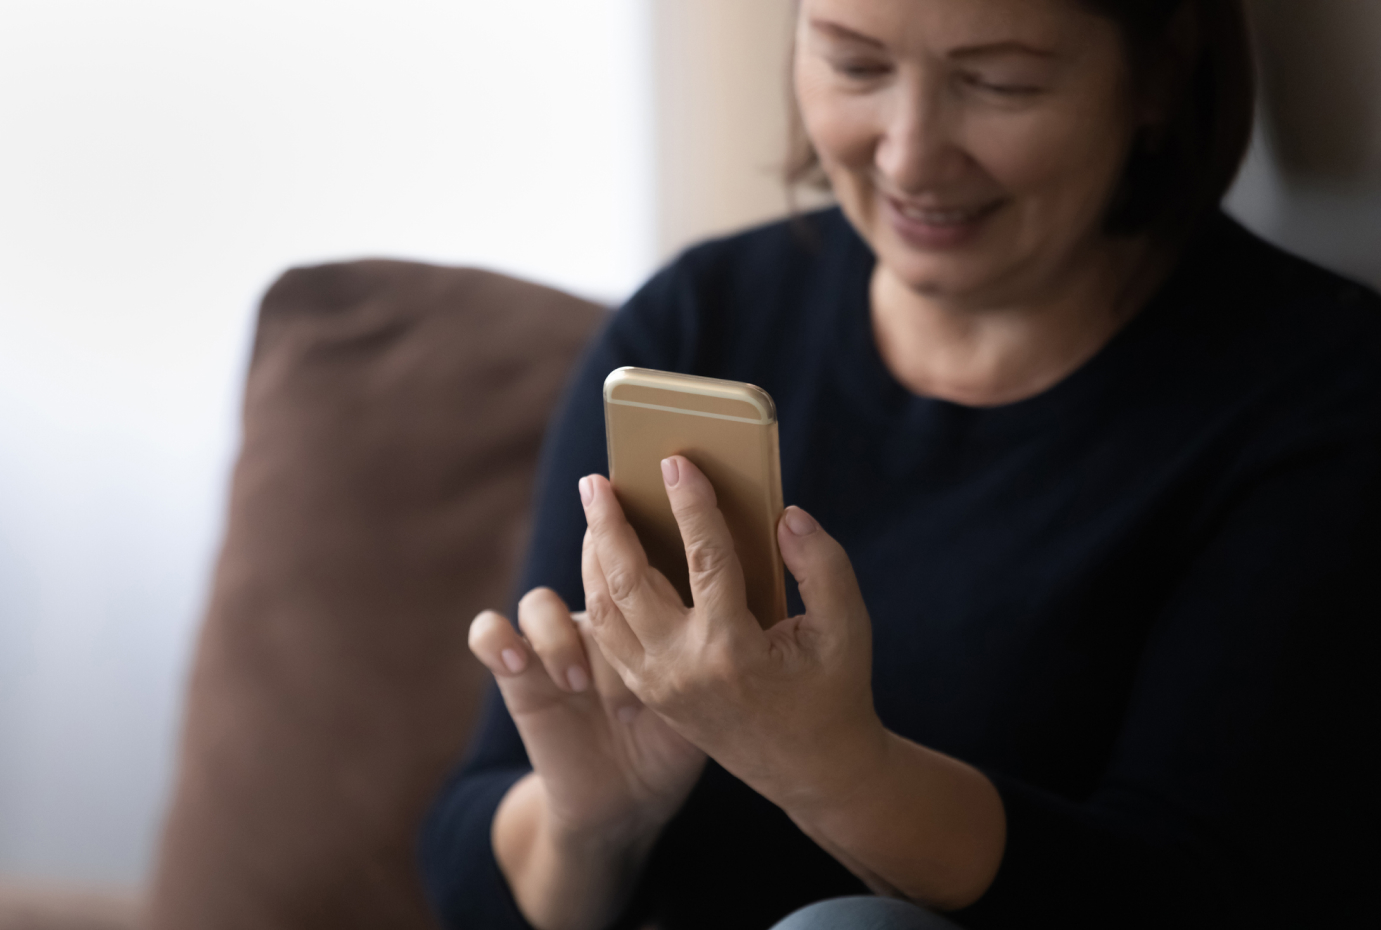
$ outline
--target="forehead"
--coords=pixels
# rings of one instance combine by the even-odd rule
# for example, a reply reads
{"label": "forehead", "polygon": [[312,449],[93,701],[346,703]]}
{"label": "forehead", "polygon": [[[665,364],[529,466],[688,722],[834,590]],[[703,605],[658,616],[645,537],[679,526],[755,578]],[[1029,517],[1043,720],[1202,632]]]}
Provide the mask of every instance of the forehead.
{"label": "forehead", "polygon": [[944,53],[952,49],[1014,42],[1054,52],[1074,49],[1115,34],[1114,24],[1092,13],[1073,0],[801,0],[800,11],[802,26],[837,26],[875,41],[890,51]]}

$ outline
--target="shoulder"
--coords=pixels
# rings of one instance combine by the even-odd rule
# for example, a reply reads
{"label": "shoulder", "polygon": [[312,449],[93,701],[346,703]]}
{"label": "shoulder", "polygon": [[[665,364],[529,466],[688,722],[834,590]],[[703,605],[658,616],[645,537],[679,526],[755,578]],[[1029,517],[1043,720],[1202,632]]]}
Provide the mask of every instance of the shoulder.
{"label": "shoulder", "polygon": [[1302,394],[1326,382],[1348,382],[1360,390],[1365,387],[1381,399],[1381,299],[1375,291],[1270,244],[1223,215],[1186,257],[1178,285],[1181,303],[1186,305],[1185,334],[1201,341],[1203,349],[1222,349],[1216,360],[1249,383],[1278,384]]}
{"label": "shoulder", "polygon": [[1223,216],[1186,258],[1173,289],[1177,294],[1173,335],[1178,363],[1166,387],[1193,415],[1219,425],[1224,437],[1235,437],[1246,461],[1270,462],[1327,449],[1374,447],[1381,436],[1381,297],[1369,288],[1276,247]]}
{"label": "shoulder", "polygon": [[1221,217],[1188,259],[1190,280],[1196,283],[1202,297],[1214,300],[1229,326],[1265,337],[1276,337],[1283,352],[1297,355],[1326,347],[1352,354],[1381,351],[1381,296],[1364,284],[1343,277],[1269,243],[1226,216]]}

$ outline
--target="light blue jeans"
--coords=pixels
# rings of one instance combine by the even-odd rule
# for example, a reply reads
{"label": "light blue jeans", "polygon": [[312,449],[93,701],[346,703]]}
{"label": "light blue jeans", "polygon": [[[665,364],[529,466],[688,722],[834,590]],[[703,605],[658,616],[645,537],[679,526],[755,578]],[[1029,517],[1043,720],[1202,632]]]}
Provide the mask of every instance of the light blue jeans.
{"label": "light blue jeans", "polygon": [[906,902],[889,898],[870,896],[859,896],[832,899],[818,902],[794,912],[775,924],[772,930],[958,930],[957,925],[942,917]]}

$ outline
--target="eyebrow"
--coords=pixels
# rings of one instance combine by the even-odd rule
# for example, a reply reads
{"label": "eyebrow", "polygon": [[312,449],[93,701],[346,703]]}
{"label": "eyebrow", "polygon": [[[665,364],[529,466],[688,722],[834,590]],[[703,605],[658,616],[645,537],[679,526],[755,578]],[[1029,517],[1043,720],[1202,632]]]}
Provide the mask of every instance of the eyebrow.
{"label": "eyebrow", "polygon": [[[946,57],[957,58],[968,58],[1002,54],[1022,54],[1045,59],[1058,57],[1054,51],[1037,47],[1017,40],[1005,40],[960,47],[949,51]],[[867,45],[874,48],[883,49],[887,46],[877,39],[832,21],[820,19],[811,19],[811,25],[814,29],[839,38]]]}
{"label": "eyebrow", "polygon": [[812,19],[811,24],[812,28],[836,37],[865,44],[880,49],[885,48],[885,44],[874,38],[846,27],[842,25],[828,20]]}
{"label": "eyebrow", "polygon": [[964,58],[998,54],[1023,54],[1035,57],[1048,59],[1058,57],[1054,51],[1037,47],[1015,40],[1006,40],[997,42],[980,44],[952,49],[947,56],[954,58]]}

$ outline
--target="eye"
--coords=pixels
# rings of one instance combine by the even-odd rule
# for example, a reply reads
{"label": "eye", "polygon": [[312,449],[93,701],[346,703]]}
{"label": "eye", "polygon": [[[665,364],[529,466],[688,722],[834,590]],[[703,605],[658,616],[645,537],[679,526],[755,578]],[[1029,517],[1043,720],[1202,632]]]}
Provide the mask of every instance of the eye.
{"label": "eye", "polygon": [[1007,97],[1016,97],[1031,96],[1041,92],[1042,88],[1036,85],[1005,81],[988,78],[981,74],[973,73],[963,73],[959,76],[962,83],[966,86],[987,93]]}
{"label": "eye", "polygon": [[849,80],[856,81],[865,81],[875,79],[889,74],[891,69],[888,64],[874,60],[849,58],[831,60],[830,64],[835,73]]}

